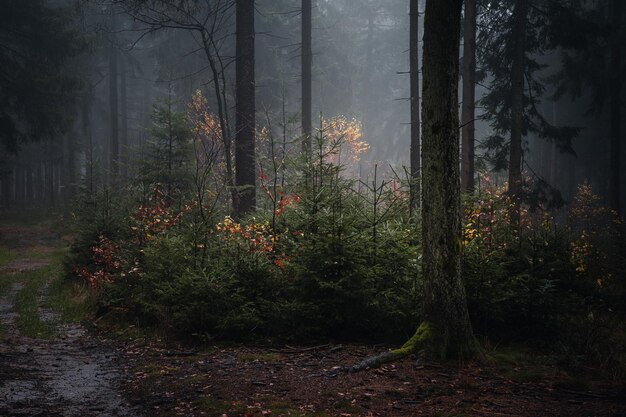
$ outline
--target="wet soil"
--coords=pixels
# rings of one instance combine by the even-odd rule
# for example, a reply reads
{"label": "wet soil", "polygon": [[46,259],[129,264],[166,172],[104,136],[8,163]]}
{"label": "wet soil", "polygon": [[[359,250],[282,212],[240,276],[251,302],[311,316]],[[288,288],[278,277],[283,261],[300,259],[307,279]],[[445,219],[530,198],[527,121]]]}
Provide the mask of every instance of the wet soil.
{"label": "wet soil", "polygon": [[[57,315],[46,305],[49,283],[42,287],[38,299],[38,312],[40,320],[47,322],[53,327],[54,336],[47,340],[23,336],[16,325],[15,300],[24,284],[18,281],[13,283],[4,294],[0,294],[0,325],[3,337],[0,343],[0,416],[61,416],[65,417],[94,416],[138,416],[139,412],[124,402],[118,386],[121,375],[119,368],[121,359],[113,347],[88,334],[80,324],[60,324]],[[8,241],[12,250],[19,251],[19,258],[0,269],[0,279],[8,280],[14,274],[44,267],[50,262],[45,255],[52,253],[48,245],[55,240],[49,235],[33,238],[41,235],[29,229],[17,228],[5,228],[0,231],[4,245]],[[33,245],[38,245],[40,250],[33,250]],[[36,258],[29,258],[29,254],[36,254]]]}
{"label": "wet soil", "polygon": [[241,347],[217,348],[212,352],[201,353],[158,349],[154,347],[128,347],[128,353],[135,372],[126,388],[136,404],[151,408],[150,414],[156,416],[303,416],[457,416],[512,416],[527,417],[626,416],[626,392],[623,385],[585,377],[584,381],[575,379],[553,366],[544,365],[538,366],[522,365],[503,368],[493,365],[446,363],[420,365],[410,358],[378,369],[355,373],[340,372],[340,369],[353,365],[365,357],[381,352],[381,347],[329,345],[321,348],[290,348],[276,349]]}

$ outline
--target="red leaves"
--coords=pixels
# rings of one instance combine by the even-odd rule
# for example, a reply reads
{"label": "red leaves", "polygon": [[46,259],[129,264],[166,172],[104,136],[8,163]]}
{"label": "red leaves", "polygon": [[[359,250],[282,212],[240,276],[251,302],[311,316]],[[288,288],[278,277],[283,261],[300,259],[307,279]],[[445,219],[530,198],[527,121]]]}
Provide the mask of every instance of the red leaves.
{"label": "red leaves", "polygon": [[91,248],[93,265],[97,267],[94,272],[86,267],[77,267],[72,271],[85,280],[91,287],[99,287],[104,284],[111,282],[113,279],[113,273],[117,271],[121,268],[122,263],[116,255],[117,248],[111,240],[101,235],[99,237],[98,244]]}
{"label": "red leaves", "polygon": [[146,205],[139,205],[133,219],[137,222],[137,226],[131,228],[138,233],[138,240],[141,242],[153,239],[155,235],[159,234],[172,228],[178,223],[181,218],[193,208],[194,203],[185,205],[177,213],[166,200],[165,196],[158,184],[154,188],[153,194]]}
{"label": "red leaves", "polygon": [[295,194],[291,194],[286,196],[283,196],[279,199],[277,207],[274,212],[276,216],[280,216],[284,212],[287,207],[294,208],[300,201],[300,197]]}

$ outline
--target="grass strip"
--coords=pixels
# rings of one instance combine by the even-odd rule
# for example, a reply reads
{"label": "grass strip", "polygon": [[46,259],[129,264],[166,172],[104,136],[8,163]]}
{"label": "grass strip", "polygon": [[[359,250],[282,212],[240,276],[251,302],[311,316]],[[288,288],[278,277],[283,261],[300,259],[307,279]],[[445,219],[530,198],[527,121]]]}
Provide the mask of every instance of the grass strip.
{"label": "grass strip", "polygon": [[[0,246],[0,268],[1,268],[7,265],[13,261],[15,257],[15,252],[13,251],[9,248],[5,246]],[[0,285],[2,285],[1,282]]]}
{"label": "grass strip", "polygon": [[52,264],[41,268],[30,271],[23,272],[17,275],[17,280],[23,284],[23,288],[18,293],[15,302],[15,309],[18,315],[16,319],[16,324],[18,329],[22,335],[35,338],[49,339],[55,335],[55,327],[54,323],[42,320],[39,313],[39,305],[41,289],[52,276],[59,274],[60,270],[58,264]]}
{"label": "grass strip", "polygon": [[92,290],[84,284],[66,279],[60,273],[51,283],[48,301],[50,307],[59,314],[60,321],[66,323],[78,324],[87,318],[94,309],[95,303],[95,297]]}

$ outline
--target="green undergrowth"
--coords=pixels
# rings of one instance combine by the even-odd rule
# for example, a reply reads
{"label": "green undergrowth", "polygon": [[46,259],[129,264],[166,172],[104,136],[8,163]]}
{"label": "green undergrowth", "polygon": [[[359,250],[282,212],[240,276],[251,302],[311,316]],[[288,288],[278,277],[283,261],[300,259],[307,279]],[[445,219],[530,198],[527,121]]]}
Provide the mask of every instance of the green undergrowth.
{"label": "green undergrowth", "polygon": [[16,321],[18,329],[22,335],[44,339],[49,339],[55,335],[55,327],[53,322],[42,320],[39,313],[39,305],[42,288],[51,276],[60,274],[60,269],[59,265],[50,264],[50,265],[37,269],[20,273],[16,277],[17,282],[20,282],[23,286],[18,293],[15,302],[15,309],[18,315]]}
{"label": "green undergrowth", "polygon": [[[4,246],[0,246],[0,268],[1,268],[7,265],[11,262],[12,262],[15,257],[15,252],[13,251],[9,248]],[[0,285],[2,285],[1,282]]]}
{"label": "green undergrowth", "polygon": [[49,281],[48,295],[46,301],[47,306],[57,313],[57,323],[72,323],[77,324],[83,321],[92,313],[95,307],[95,297],[92,289],[88,288],[84,283],[80,283],[66,279],[63,273],[63,268],[62,261],[67,256],[67,252],[66,248],[59,248],[54,253],[50,264],[48,277]]}
{"label": "green undergrowth", "polygon": [[50,288],[50,292],[48,301],[51,308],[59,314],[59,318],[62,322],[79,324],[93,313],[95,304],[95,298],[93,292],[83,284],[66,280],[59,274],[52,282]]}

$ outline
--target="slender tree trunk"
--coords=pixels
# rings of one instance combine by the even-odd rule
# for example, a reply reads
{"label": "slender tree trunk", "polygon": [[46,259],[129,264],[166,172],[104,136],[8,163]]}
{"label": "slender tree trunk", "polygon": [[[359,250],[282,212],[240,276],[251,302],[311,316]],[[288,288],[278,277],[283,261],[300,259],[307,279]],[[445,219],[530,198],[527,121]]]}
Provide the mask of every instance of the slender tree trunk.
{"label": "slender tree trunk", "polygon": [[372,87],[375,66],[373,60],[374,54],[373,47],[375,27],[375,19],[377,11],[373,6],[369,11],[368,18],[367,35],[365,47],[366,58],[364,72],[365,72],[364,83],[363,99],[361,104],[363,129],[364,132],[370,132],[372,127],[369,115],[370,115],[370,103],[372,103],[374,90]]}
{"label": "slender tree trunk", "polygon": [[114,177],[119,173],[119,145],[118,104],[118,52],[115,43],[115,17],[113,9],[111,12],[111,39],[109,47],[109,107],[110,113],[109,164],[109,170]]}
{"label": "slender tree trunk", "polygon": [[231,145],[231,138],[227,114],[226,98],[223,92],[225,85],[218,69],[216,59],[210,51],[214,44],[211,38],[212,34],[205,32],[201,32],[202,42],[212,75],[213,81],[213,89],[217,105],[217,110],[220,127],[220,131],[224,148],[226,179],[227,186],[230,187],[232,206],[234,211],[238,205],[238,193],[236,189],[235,178],[233,171]]}
{"label": "slender tree trunk", "polygon": [[33,190],[33,171],[31,159],[29,155],[29,159],[25,168],[25,183],[26,187],[25,194],[25,201],[28,206],[32,206],[34,201]]}
{"label": "slender tree trunk", "polygon": [[7,166],[7,172],[4,172],[2,176],[2,196],[3,208],[8,209],[11,204],[11,187],[13,172]]}
{"label": "slender tree trunk", "polygon": [[74,195],[75,175],[75,132],[72,128],[63,139],[63,147],[61,167],[61,184],[62,194],[61,196],[66,209],[70,208],[68,204]]}
{"label": "slender tree trunk", "polygon": [[25,175],[25,170],[21,162],[18,164],[16,164],[15,187],[16,192],[15,193],[15,202],[17,207],[23,207],[24,203],[24,189],[25,191],[24,183]]}
{"label": "slender tree trunk", "polygon": [[311,136],[312,132],[312,0],[302,0],[301,4],[302,12],[302,36],[302,53],[301,60],[302,82],[302,129],[304,137],[304,149],[306,156],[310,159],[312,155],[312,140]]}
{"label": "slender tree trunk", "polygon": [[461,229],[458,117],[458,71],[460,32],[462,0],[427,0],[424,24],[422,135],[422,215],[423,233],[424,319],[430,328],[431,336],[428,353],[438,358],[468,358],[479,354],[480,349],[474,336],[468,314],[465,289],[461,276],[461,250],[462,246]]}
{"label": "slender tree trunk", "polygon": [[44,205],[46,201],[45,190],[45,174],[42,160],[37,160],[37,180],[36,187],[37,203],[40,205]]}
{"label": "slender tree trunk", "polygon": [[51,156],[46,162],[46,173],[47,199],[49,206],[54,206],[55,204],[54,176],[54,162]]}
{"label": "slender tree trunk", "polygon": [[465,0],[464,32],[463,63],[463,89],[462,112],[461,125],[462,123],[462,148],[461,171],[461,188],[463,192],[472,193],[475,187],[474,180],[475,171],[474,167],[475,141],[475,100],[476,44],[476,0]]}
{"label": "slender tree trunk", "polygon": [[129,161],[128,154],[129,150],[128,135],[128,125],[127,102],[127,82],[126,59],[122,54],[119,61],[120,83],[120,113],[119,117],[120,127],[119,133],[120,145],[120,173],[123,178],[127,177],[128,172],[127,165]]}
{"label": "slender tree trunk", "polygon": [[256,168],[255,145],[255,48],[254,0],[237,0],[236,7],[236,107],[235,171],[237,190],[239,196],[235,210],[235,217],[240,217],[253,211],[256,205]]}
{"label": "slender tree trunk", "polygon": [[420,123],[419,88],[419,59],[418,55],[419,47],[419,0],[410,0],[410,74],[411,132],[410,155],[410,205],[411,211],[419,207],[420,189],[420,171],[421,155],[420,132],[421,128]]}
{"label": "slender tree trunk", "polygon": [[57,203],[62,203],[62,196],[60,192],[61,178],[61,164],[59,159],[55,158],[52,163],[53,163],[53,180],[54,178],[53,186],[54,198]]}
{"label": "slender tree trunk", "polygon": [[167,103],[168,108],[167,123],[167,136],[168,142],[167,159],[168,185],[168,195],[171,187],[172,178],[173,164],[173,128],[172,119],[173,115],[172,110],[172,84],[170,83],[169,87]]}
{"label": "slender tree trunk", "polygon": [[60,172],[61,176],[60,180],[61,196],[61,201],[64,211],[64,215],[67,214],[65,209],[69,208],[67,204],[69,200],[69,163],[70,159],[69,152],[69,137],[70,133],[67,133],[62,140],[62,148],[61,155]]}
{"label": "slender tree trunk", "polygon": [[67,168],[68,172],[67,195],[68,201],[75,197],[77,189],[77,162],[76,158],[77,154],[76,143],[77,139],[76,134],[73,130],[69,135]]}
{"label": "slender tree trunk", "polygon": [[609,191],[609,199],[611,208],[621,215],[621,168],[620,164],[621,158],[621,79],[622,76],[621,69],[622,28],[621,30],[623,7],[623,0],[611,0],[611,22],[612,28],[610,62],[611,85],[610,96],[610,146]]}
{"label": "slender tree trunk", "polygon": [[[551,150],[550,168],[549,177],[551,186],[557,187],[557,183],[558,179],[557,173],[559,172],[559,166],[562,156],[559,152],[555,142],[551,142],[550,144]],[[554,126],[558,126],[558,111],[557,103],[553,101],[552,108],[552,123]]]}
{"label": "slender tree trunk", "polygon": [[524,107],[524,75],[526,55],[525,43],[526,33],[527,15],[529,4],[528,0],[517,0],[513,14],[513,31],[512,35],[513,45],[513,55],[511,71],[511,128],[509,170],[509,194],[513,201],[513,206],[511,210],[511,221],[515,224],[519,223],[520,206],[522,195],[522,142]]}

